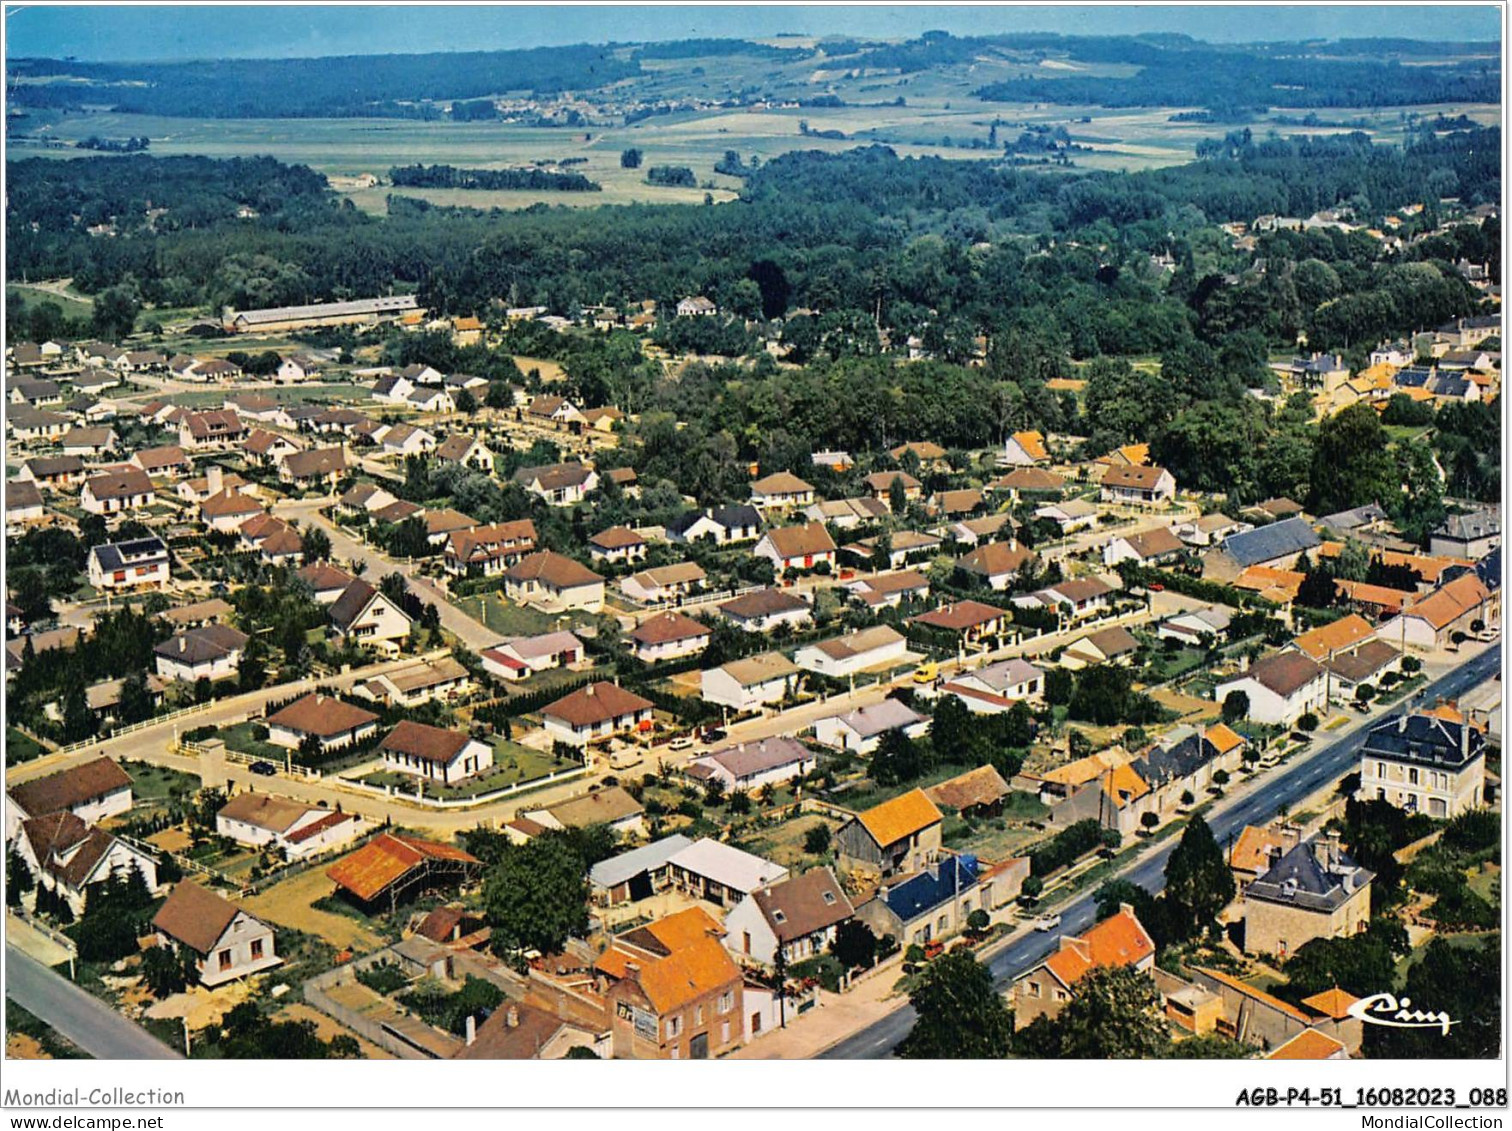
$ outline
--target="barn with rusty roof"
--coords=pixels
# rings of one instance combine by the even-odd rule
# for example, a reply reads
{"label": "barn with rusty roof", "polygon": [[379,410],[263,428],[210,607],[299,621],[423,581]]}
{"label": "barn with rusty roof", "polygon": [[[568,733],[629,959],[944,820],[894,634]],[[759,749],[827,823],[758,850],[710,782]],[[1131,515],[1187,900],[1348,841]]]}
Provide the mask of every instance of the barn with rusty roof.
{"label": "barn with rusty roof", "polygon": [[365,910],[395,909],[398,905],[426,891],[460,886],[477,878],[482,870],[482,862],[458,847],[386,832],[327,868],[326,875],[335,882],[340,893]]}

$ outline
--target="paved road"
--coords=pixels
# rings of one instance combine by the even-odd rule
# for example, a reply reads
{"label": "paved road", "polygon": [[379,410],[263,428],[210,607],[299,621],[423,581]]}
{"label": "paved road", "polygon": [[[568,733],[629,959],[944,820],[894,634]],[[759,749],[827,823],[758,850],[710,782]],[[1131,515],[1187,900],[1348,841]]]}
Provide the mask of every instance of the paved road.
{"label": "paved road", "polygon": [[105,1060],[164,1060],[183,1059],[180,1054],[78,987],[13,947],[6,946],[6,996],[47,1023],[94,1058]]}
{"label": "paved road", "polygon": [[[1249,824],[1264,823],[1274,816],[1283,803],[1290,805],[1304,799],[1328,782],[1349,772],[1369,727],[1401,713],[1400,707],[1325,746],[1312,755],[1261,778],[1255,788],[1210,814],[1207,821],[1220,844]],[[868,1059],[888,1057],[912,1028],[916,1016],[911,1006],[905,1005],[819,1055],[821,1059]],[[1005,990],[1015,978],[1034,967],[1057,947],[1057,934],[1030,933],[997,953],[987,962],[999,990]],[[1438,697],[1455,698],[1500,670],[1500,642],[1427,685],[1414,700],[1428,702]],[[1178,838],[1172,837],[1120,876],[1154,893],[1164,888],[1164,865]],[[1095,892],[1087,892],[1062,907],[1061,933],[1078,934],[1093,923],[1096,909]]]}

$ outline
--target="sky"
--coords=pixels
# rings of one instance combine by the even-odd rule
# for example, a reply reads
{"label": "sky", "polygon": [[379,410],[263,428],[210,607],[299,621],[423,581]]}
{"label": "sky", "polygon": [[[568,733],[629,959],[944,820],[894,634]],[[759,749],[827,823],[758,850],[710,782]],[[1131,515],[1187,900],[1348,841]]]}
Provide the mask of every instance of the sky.
{"label": "sky", "polygon": [[1383,6],[1311,5],[1268,6],[1076,5],[995,6],[895,5],[557,5],[295,6],[35,5],[6,5],[6,56],[74,57],[97,61],[135,61],[198,58],[263,58],[520,48],[591,42],[641,42],[696,37],[744,38],[789,33],[906,38],[934,28],[961,35],[1043,30],[1071,34],[1129,34],[1176,31],[1215,43],[1379,36],[1445,40],[1499,40],[1500,8],[1496,4]]}

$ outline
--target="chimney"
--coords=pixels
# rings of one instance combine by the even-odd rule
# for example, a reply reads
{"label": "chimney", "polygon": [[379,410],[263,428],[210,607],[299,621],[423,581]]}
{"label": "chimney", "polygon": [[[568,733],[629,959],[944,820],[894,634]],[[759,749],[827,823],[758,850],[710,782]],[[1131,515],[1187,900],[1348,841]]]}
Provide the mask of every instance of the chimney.
{"label": "chimney", "polygon": [[594,696],[594,685],[590,683],[586,685],[585,692],[586,696],[590,698]]}
{"label": "chimney", "polygon": [[186,637],[180,636],[178,639],[179,650],[180,654],[185,653],[187,642]]}
{"label": "chimney", "polygon": [[219,464],[209,466],[207,470],[207,494],[216,495],[223,489],[223,469]]}
{"label": "chimney", "polygon": [[474,1015],[469,1014],[466,1018],[465,1025],[465,1037],[466,1045],[470,1046],[474,1044],[476,1037],[476,1023]]}
{"label": "chimney", "polygon": [[518,1027],[519,1021],[519,1013],[516,1005],[512,1004],[508,1008],[506,1014],[506,1023],[509,1028],[514,1028]]}

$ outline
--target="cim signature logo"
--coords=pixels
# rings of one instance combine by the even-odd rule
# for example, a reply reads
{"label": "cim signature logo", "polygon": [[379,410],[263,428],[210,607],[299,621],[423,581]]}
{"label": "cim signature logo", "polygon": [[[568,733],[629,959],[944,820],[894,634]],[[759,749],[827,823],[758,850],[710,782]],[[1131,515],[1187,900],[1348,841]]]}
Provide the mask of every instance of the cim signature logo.
{"label": "cim signature logo", "polygon": [[1356,1001],[1347,1010],[1347,1015],[1358,1019],[1365,1023],[1389,1027],[1408,1028],[1440,1028],[1443,1035],[1447,1036],[1451,1026],[1458,1023],[1444,1011],[1430,1012],[1410,1008],[1412,1004],[1410,997],[1399,998],[1388,992],[1372,995]]}

